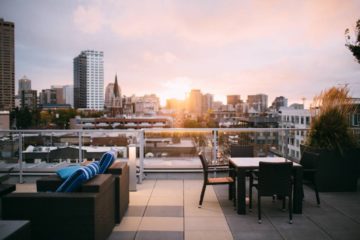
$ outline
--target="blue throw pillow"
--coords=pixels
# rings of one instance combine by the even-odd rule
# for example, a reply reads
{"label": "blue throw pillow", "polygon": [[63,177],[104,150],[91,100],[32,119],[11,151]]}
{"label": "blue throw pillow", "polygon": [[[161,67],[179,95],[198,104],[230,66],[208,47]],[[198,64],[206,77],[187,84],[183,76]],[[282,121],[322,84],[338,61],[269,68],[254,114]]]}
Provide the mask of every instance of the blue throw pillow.
{"label": "blue throw pillow", "polygon": [[99,164],[98,162],[94,162],[90,164],[77,170],[59,186],[56,192],[72,192],[78,188],[79,188],[82,183],[92,178],[97,174],[99,173]]}
{"label": "blue throw pillow", "polygon": [[112,165],[115,160],[115,152],[111,151],[107,151],[109,152],[104,153],[99,162],[100,168],[100,169],[99,173],[101,174],[105,173],[108,168]]}
{"label": "blue throw pillow", "polygon": [[75,165],[77,166],[70,166],[57,170],[56,173],[60,178],[64,180],[68,178],[70,176],[77,170],[82,167],[79,165]]}

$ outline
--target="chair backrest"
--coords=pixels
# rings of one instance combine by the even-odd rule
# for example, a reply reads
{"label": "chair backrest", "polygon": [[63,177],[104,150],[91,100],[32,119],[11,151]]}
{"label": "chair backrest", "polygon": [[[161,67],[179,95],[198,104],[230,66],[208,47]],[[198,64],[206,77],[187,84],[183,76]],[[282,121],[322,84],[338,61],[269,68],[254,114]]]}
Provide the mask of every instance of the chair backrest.
{"label": "chair backrest", "polygon": [[320,154],[306,151],[303,151],[302,154],[301,158],[300,163],[303,167],[305,169],[317,169],[317,164],[319,155]]}
{"label": "chair backrest", "polygon": [[204,152],[199,152],[199,154],[198,155],[201,161],[203,169],[204,177],[204,181],[207,181],[208,177],[208,163],[206,158],[203,153]]}
{"label": "chair backrest", "polygon": [[254,157],[254,146],[252,145],[231,145],[230,148],[230,153],[231,157]]}
{"label": "chair backrest", "polygon": [[275,162],[277,163],[269,162],[259,162],[259,191],[262,196],[271,196],[275,194],[279,195],[288,196],[291,192],[291,179],[293,162]]}

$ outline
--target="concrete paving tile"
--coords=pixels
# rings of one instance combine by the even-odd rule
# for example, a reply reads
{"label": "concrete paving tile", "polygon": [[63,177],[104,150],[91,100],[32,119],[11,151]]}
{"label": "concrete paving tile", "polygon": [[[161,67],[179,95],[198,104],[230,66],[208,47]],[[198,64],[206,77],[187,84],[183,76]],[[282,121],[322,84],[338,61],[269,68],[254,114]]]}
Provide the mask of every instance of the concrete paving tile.
{"label": "concrete paving tile", "polygon": [[145,213],[145,217],[183,217],[184,215],[184,211],[183,206],[147,206]]}
{"label": "concrete paving tile", "polygon": [[135,239],[138,240],[170,240],[168,239],[175,240],[183,240],[184,238],[184,232],[182,231],[139,231],[137,234]]}
{"label": "concrete paving tile", "polygon": [[139,228],[140,223],[142,219],[142,217],[128,217],[124,216],[120,224],[115,226],[113,230],[114,231],[137,231]]}
{"label": "concrete paving tile", "polygon": [[183,206],[184,204],[184,202],[182,196],[180,197],[172,196],[170,197],[152,196],[149,201],[148,204],[148,205],[153,206]]}
{"label": "concrete paving tile", "polygon": [[330,239],[328,235],[315,224],[311,221],[305,216],[300,215],[294,218],[293,224],[289,224],[288,219],[284,220],[286,219],[279,217],[271,217],[270,220],[275,227],[285,239],[317,239],[322,240],[322,239],[326,240]]}
{"label": "concrete paving tile", "polygon": [[185,217],[185,231],[227,231],[231,232],[224,217]]}
{"label": "concrete paving tile", "polygon": [[146,205],[130,205],[127,210],[125,214],[125,216],[132,217],[142,217],[144,215],[145,211]]}
{"label": "concrete paving tile", "polygon": [[144,231],[183,231],[184,229],[184,219],[181,217],[143,217],[139,227],[139,230]]}
{"label": "concrete paving tile", "polygon": [[284,238],[276,231],[272,229],[273,230],[264,230],[250,231],[246,230],[233,233],[234,237],[234,239],[239,240],[265,240],[263,239],[270,240],[283,240]]}
{"label": "concrete paving tile", "polygon": [[233,238],[232,234],[230,232],[226,231],[185,231],[185,240],[220,240],[218,239],[225,240],[232,240]]}
{"label": "concrete paving tile", "polygon": [[135,231],[125,231],[121,232],[113,231],[109,238],[106,240],[131,240],[135,239],[135,236],[137,232]]}

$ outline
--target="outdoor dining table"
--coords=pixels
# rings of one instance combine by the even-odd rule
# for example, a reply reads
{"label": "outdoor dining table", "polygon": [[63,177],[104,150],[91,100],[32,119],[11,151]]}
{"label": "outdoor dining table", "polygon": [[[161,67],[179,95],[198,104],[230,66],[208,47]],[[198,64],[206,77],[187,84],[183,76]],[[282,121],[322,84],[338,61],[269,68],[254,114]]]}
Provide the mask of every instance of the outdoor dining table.
{"label": "outdoor dining table", "polygon": [[[234,177],[236,178],[236,209],[238,214],[246,214],[246,171],[251,170],[259,169],[259,162],[280,162],[291,161],[281,157],[231,157],[229,160],[230,167],[234,169],[235,171]],[[293,200],[293,212],[298,214],[302,214],[302,200],[303,196],[302,189],[302,167],[300,164],[293,162],[293,177],[294,181]],[[228,191],[231,191],[230,187]]]}

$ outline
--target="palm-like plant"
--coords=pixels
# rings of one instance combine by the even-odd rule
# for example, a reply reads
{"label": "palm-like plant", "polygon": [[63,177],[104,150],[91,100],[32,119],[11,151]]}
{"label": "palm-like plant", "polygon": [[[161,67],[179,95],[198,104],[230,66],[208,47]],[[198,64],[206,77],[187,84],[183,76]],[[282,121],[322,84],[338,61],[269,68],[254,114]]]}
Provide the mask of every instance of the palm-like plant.
{"label": "palm-like plant", "polygon": [[307,145],[318,148],[336,150],[342,155],[344,154],[344,150],[355,146],[356,142],[355,138],[349,128],[349,116],[355,111],[353,100],[350,96],[347,86],[342,87],[333,87],[324,91],[319,95],[314,98],[314,102],[311,107],[314,116],[310,127],[310,132],[307,139]]}

